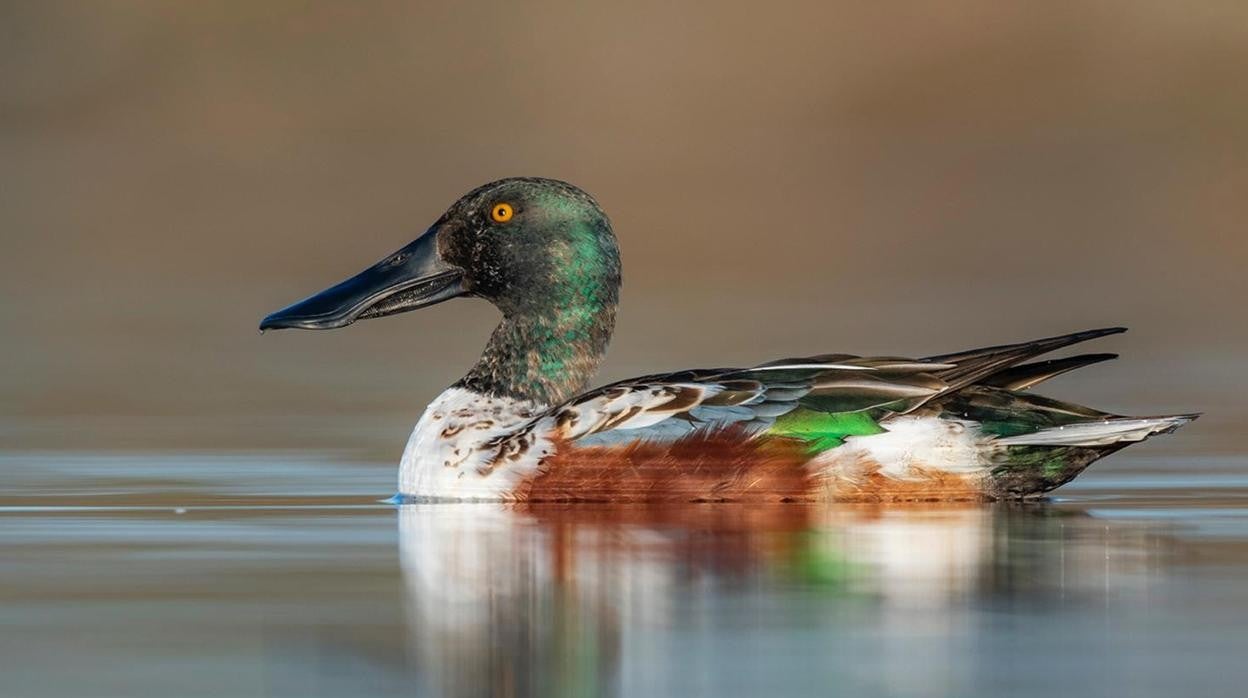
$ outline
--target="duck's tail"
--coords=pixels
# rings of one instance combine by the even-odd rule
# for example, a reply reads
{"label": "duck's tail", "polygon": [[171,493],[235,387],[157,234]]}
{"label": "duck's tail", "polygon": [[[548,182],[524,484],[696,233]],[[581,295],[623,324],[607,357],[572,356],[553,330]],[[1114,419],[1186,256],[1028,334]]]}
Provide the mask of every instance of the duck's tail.
{"label": "duck's tail", "polygon": [[1121,416],[1037,395],[1029,389],[1062,373],[1116,358],[1116,354],[1088,354],[1044,361],[1025,362],[1056,349],[1093,339],[1123,332],[1125,328],[1113,327],[932,357],[928,360],[954,366],[940,374],[941,378],[955,385],[956,390],[935,396],[923,409],[938,410],[944,419],[966,419],[977,423],[988,438],[984,446],[990,452],[992,496],[1018,498],[1041,495],[1071,480],[1095,460],[1154,435],[1168,433],[1197,418],[1197,414],[1139,417]]}
{"label": "duck's tail", "polygon": [[1169,433],[1197,418],[1198,414],[1178,415],[1140,418],[1136,417],[1108,416],[1095,420],[1045,428],[1034,432],[996,438],[991,446],[997,450],[990,486],[995,497],[1017,499],[1040,496],[1072,480],[1096,460],[1157,434]]}

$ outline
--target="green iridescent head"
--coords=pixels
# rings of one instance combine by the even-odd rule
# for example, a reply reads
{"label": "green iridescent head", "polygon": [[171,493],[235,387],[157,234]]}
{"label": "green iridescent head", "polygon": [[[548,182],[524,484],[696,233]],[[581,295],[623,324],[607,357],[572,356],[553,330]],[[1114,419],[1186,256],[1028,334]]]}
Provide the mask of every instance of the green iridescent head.
{"label": "green iridescent head", "polygon": [[466,292],[492,301],[504,314],[547,313],[569,305],[597,306],[616,303],[620,281],[620,265],[617,244],[608,219],[593,198],[578,188],[557,180],[530,178],[511,178],[487,184],[465,195],[445,214],[439,249],[444,260],[463,270]]}
{"label": "green iridescent head", "polygon": [[419,238],[356,276],[264,318],[260,328],[330,329],[346,326],[359,319],[389,316],[466,295],[487,299],[502,311],[504,318],[477,365],[459,384],[480,391],[548,403],[561,399],[580,386],[595,372],[613,329],[621,277],[618,247],[609,220],[593,198],[575,186],[556,180],[537,178],[510,178],[483,185],[461,197]]}

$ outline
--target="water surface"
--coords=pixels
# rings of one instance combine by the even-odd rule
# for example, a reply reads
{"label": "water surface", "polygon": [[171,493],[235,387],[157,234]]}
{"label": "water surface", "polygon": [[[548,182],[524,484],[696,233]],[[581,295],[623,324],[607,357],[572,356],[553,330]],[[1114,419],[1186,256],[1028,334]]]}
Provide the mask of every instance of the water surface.
{"label": "water surface", "polygon": [[871,506],[750,506],[715,504],[669,507],[554,505],[520,508],[481,504],[389,505],[394,465],[296,454],[89,454],[40,452],[0,455],[0,669],[4,696],[420,696],[1095,695],[1115,696],[1242,695],[1248,667],[1248,463],[1237,458],[1159,459],[1120,457],[1103,462],[1048,503],[1025,505]]}

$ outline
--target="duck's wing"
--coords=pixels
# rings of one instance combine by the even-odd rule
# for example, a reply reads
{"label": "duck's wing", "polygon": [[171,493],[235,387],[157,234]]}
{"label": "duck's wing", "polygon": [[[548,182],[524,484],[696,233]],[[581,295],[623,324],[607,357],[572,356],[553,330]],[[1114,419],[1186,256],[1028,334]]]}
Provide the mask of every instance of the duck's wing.
{"label": "duck's wing", "polygon": [[884,406],[900,409],[915,406],[949,388],[932,373],[954,365],[905,359],[841,357],[834,361],[813,357],[746,368],[693,370],[648,376],[607,385],[577,397],[541,416],[539,430],[558,440],[602,444],[626,440],[672,440],[701,429],[713,429],[736,425],[751,434],[769,428],[777,418],[804,407],[824,412],[856,412]]}
{"label": "duck's wing", "polygon": [[831,447],[847,435],[879,433],[882,421],[895,414],[903,414],[977,383],[1018,389],[1109,356],[1093,355],[1055,362],[1023,363],[1031,358],[1068,345],[1125,330],[1110,328],[919,359],[831,354],[778,360],[754,367],[689,370],[625,380],[595,389],[554,407],[534,419],[530,429],[555,440],[590,445],[678,439],[698,431],[735,426],[741,434],[776,433],[815,441],[819,447]]}

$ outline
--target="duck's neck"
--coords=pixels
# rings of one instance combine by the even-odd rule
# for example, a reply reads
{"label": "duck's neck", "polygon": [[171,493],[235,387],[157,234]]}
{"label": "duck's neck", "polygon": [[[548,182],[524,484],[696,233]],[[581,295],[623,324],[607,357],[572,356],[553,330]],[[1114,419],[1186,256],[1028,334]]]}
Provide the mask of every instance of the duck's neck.
{"label": "duck's neck", "polygon": [[457,386],[477,393],[526,401],[536,406],[550,406],[567,400],[584,388],[601,364],[614,327],[616,306],[612,297],[599,302],[588,299],[557,308],[529,309],[506,315],[493,333],[480,359]]}

